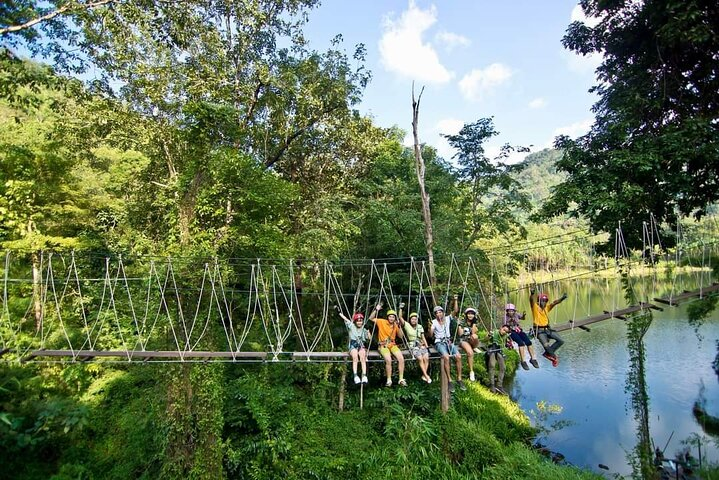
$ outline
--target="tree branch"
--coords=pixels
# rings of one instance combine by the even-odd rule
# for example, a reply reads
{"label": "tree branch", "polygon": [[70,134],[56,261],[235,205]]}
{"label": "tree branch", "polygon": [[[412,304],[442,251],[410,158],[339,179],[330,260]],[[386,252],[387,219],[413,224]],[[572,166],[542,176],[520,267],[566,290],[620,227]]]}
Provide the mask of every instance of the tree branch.
{"label": "tree branch", "polygon": [[39,23],[52,19],[55,17],[77,9],[88,9],[93,8],[117,1],[118,0],[99,0],[95,2],[84,4],[69,3],[51,12],[20,25],[13,25],[8,27],[0,28],[0,35],[17,32],[34,26]]}

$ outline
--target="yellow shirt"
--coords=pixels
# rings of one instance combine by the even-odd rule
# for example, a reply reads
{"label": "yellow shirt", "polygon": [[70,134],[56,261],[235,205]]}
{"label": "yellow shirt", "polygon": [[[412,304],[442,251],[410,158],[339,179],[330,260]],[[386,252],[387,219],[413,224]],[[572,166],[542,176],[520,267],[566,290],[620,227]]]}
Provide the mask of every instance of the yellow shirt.
{"label": "yellow shirt", "polygon": [[534,302],[531,306],[533,318],[533,322],[534,326],[541,327],[545,327],[549,325],[548,313],[552,310],[553,306],[551,303],[546,304],[545,308],[541,308],[538,302]]}

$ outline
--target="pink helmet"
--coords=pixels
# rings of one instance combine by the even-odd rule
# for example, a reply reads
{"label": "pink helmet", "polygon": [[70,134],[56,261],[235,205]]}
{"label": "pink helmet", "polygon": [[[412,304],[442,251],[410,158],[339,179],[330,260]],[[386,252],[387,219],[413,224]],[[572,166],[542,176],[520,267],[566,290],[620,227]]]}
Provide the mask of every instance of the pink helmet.
{"label": "pink helmet", "polygon": [[352,318],[353,318],[353,321],[364,320],[364,316],[363,314],[358,312],[359,313],[355,313]]}
{"label": "pink helmet", "polygon": [[509,303],[505,305],[505,310],[516,310],[516,308],[514,304]]}
{"label": "pink helmet", "polygon": [[543,300],[548,301],[548,295],[544,293],[540,293],[538,298],[539,300]]}

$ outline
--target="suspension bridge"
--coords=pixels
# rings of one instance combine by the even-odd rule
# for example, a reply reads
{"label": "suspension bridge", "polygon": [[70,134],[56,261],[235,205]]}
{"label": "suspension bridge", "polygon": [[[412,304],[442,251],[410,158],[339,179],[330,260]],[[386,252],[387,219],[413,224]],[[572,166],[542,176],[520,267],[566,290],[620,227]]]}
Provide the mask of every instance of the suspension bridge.
{"label": "suspension bridge", "polygon": [[[345,327],[338,312],[349,316],[356,311],[368,312],[380,301],[389,309],[397,309],[401,301],[407,303],[407,312],[416,310],[425,325],[436,303],[447,309],[450,292],[457,295],[460,311],[469,306],[477,307],[483,327],[492,328],[501,323],[504,303],[517,303],[540,272],[545,292],[593,281],[617,269],[621,260],[632,258],[617,230],[615,258],[596,258],[578,274],[576,265],[538,271],[537,264],[548,264],[546,250],[560,242],[574,242],[594,251],[591,235],[573,232],[554,238],[499,248],[483,260],[453,256],[438,268],[444,276],[440,286],[432,286],[425,260],[412,258],[374,260],[314,261],[279,261],[267,259],[200,260],[187,258],[101,257],[88,254],[43,253],[32,258],[7,251],[4,258],[0,324],[0,355],[5,361],[82,362],[96,359],[119,362],[347,362]],[[719,292],[719,284],[714,283],[711,263],[716,245],[702,242],[691,251],[687,246],[661,260],[674,268],[681,264],[691,268],[695,288],[687,291],[678,283],[679,275],[673,274],[670,290],[656,294],[657,271],[632,282],[638,303],[620,306],[617,293],[604,299],[608,304],[599,312],[581,312],[584,301],[575,287],[573,308],[564,310],[564,322],[552,321],[557,332],[577,328],[589,331],[588,325],[661,307],[656,303],[670,306]],[[520,263],[520,273],[509,283],[511,262]],[[651,256],[651,266],[655,269],[660,260]],[[380,361],[379,355],[372,350],[369,358]],[[644,251],[655,252],[653,243]]]}

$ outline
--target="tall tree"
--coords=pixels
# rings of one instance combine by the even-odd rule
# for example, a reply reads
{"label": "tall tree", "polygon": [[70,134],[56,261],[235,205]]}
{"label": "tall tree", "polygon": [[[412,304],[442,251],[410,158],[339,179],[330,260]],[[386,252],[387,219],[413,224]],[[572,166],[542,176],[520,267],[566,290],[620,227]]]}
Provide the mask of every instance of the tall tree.
{"label": "tall tree", "polygon": [[[435,270],[434,253],[434,241],[432,221],[430,206],[430,199],[425,187],[425,178],[426,168],[421,149],[418,133],[419,112],[421,97],[424,90],[423,87],[415,100],[414,86],[413,85],[412,98],[412,103],[413,117],[412,122],[414,146],[414,153],[417,178],[419,186],[422,204],[422,215],[424,223],[424,233],[425,243],[428,259],[430,280],[434,291],[437,284],[437,279]],[[433,302],[437,303],[436,297]]]}
{"label": "tall tree", "polygon": [[517,209],[529,209],[530,204],[527,195],[521,192],[521,186],[511,175],[512,167],[501,161],[514,151],[528,152],[526,147],[514,147],[505,143],[497,158],[488,158],[485,148],[486,141],[499,134],[494,127],[492,118],[483,118],[471,123],[466,123],[456,135],[444,135],[448,142],[456,151],[453,157],[458,163],[460,181],[466,192],[463,198],[469,208],[463,210],[467,212],[466,225],[463,237],[463,246],[465,250],[470,249],[478,238],[489,237],[516,230],[513,212]]}
{"label": "tall tree", "polygon": [[[565,136],[557,138],[555,145],[566,153],[557,167],[569,174],[567,180],[556,188],[544,211],[549,215],[567,211],[588,217],[594,230],[612,232],[620,220],[624,229],[638,232],[651,213],[657,218],[674,225],[680,215],[703,216],[710,203],[719,200],[719,28],[719,4],[710,0],[682,1],[671,0],[633,1],[582,0],[581,5],[587,15],[598,19],[599,23],[593,28],[581,22],[572,22],[563,40],[565,47],[580,54],[602,53],[603,61],[597,70],[599,83],[590,90],[600,96],[594,107],[595,122],[589,133],[575,140]],[[628,239],[641,239],[641,235],[627,235]]]}

